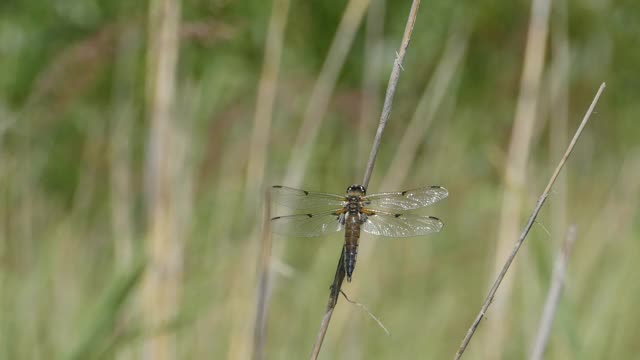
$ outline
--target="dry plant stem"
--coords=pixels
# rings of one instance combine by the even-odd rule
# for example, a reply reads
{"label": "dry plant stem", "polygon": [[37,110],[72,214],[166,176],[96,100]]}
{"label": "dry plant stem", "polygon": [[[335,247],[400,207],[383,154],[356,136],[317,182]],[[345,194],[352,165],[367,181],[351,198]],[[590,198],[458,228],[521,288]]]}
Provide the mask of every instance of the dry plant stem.
{"label": "dry plant stem", "polygon": [[[367,187],[370,179],[378,149],[380,145],[383,132],[390,115],[393,99],[398,82],[403,59],[410,40],[412,31],[415,23],[420,1],[414,0],[410,12],[401,44],[397,54],[387,88],[383,109],[379,124],[365,173],[362,185]],[[341,290],[341,286],[345,276],[345,271],[343,267],[343,256],[341,251],[334,280],[331,286],[329,299],[313,349],[310,358],[317,359],[334,309]]]}
{"label": "dry plant stem", "polygon": [[[180,0],[151,0],[149,14],[147,68],[147,78],[148,112],[150,116],[150,130],[147,157],[147,193],[148,227],[146,239],[146,247],[149,258],[149,267],[145,277],[142,305],[147,328],[153,328],[170,321],[177,315],[179,307],[181,256],[181,244],[176,232],[176,203],[175,188],[172,184],[173,171],[175,170],[175,125],[172,117],[175,93],[175,74],[178,55],[178,33],[180,21]],[[162,360],[175,358],[175,337],[169,333],[148,338],[144,347],[144,354],[149,358]]]}
{"label": "dry plant stem", "polygon": [[341,252],[333,282],[330,288],[330,294],[325,313],[322,319],[321,323],[312,352],[311,357],[312,360],[317,359],[333,313],[341,290],[341,286],[344,280],[346,273],[344,267],[344,253],[342,250]]}
{"label": "dry plant stem", "polygon": [[552,187],[565,164],[575,145],[589,119],[600,96],[605,87],[605,82],[600,87],[574,136],[557,166],[548,183],[537,203],[512,251],[490,290],[483,304],[479,313],[471,326],[462,342],[460,348],[453,359],[460,359],[486,312],[493,300],[497,290],[523,242],[528,234],[539,212],[546,200]]}
{"label": "dry plant stem", "polygon": [[[380,188],[393,190],[398,188],[408,176],[410,167],[417,155],[419,144],[424,137],[446,97],[456,85],[456,75],[460,73],[460,69],[467,45],[471,28],[469,18],[459,17],[452,26],[444,52],[420,100],[415,112],[395,150],[395,154],[390,166],[382,180]],[[358,253],[358,261],[365,261],[373,255],[376,247],[376,242],[371,242],[365,247],[361,247]],[[334,321],[334,329],[337,329],[339,338],[344,332],[347,324],[346,318],[340,318]],[[356,282],[350,285],[352,290],[356,294],[363,283]]]}
{"label": "dry plant stem", "polygon": [[572,225],[569,229],[562,248],[560,249],[553,268],[551,283],[546,301],[544,306],[539,328],[532,349],[530,360],[541,360],[543,356],[550,333],[559,300],[564,286],[568,259],[570,255],[573,244],[576,238],[576,226]]}
{"label": "dry plant stem", "polygon": [[270,223],[271,215],[270,208],[271,210],[270,192],[265,190],[264,212],[262,234],[262,238],[260,244],[260,251],[257,299],[254,330],[253,353],[253,360],[259,360],[264,359],[264,345],[266,334],[266,328],[267,308],[270,289],[270,264],[272,244]]}

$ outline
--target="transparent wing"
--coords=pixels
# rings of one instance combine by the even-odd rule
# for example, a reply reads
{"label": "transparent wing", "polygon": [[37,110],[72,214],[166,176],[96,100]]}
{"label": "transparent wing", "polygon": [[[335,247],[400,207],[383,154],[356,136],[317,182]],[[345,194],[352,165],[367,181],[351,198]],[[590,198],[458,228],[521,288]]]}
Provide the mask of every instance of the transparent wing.
{"label": "transparent wing", "polygon": [[314,237],[336,232],[342,229],[342,218],[343,216],[334,211],[315,214],[303,214],[282,216],[278,216],[271,219],[272,231],[277,234],[296,237]]}
{"label": "transparent wing", "polygon": [[367,216],[366,221],[362,224],[361,229],[366,232],[377,236],[394,237],[408,237],[424,235],[440,231],[444,225],[441,220],[435,217],[410,214],[395,214],[375,211],[373,214]]}
{"label": "transparent wing", "polygon": [[303,212],[310,213],[318,212],[324,210],[334,209],[343,207],[346,200],[345,197],[333,194],[313,192],[276,185],[271,188],[272,201],[277,204],[284,206],[291,209]]}
{"label": "transparent wing", "polygon": [[364,203],[367,208],[391,211],[398,211],[418,209],[435,203],[447,197],[449,192],[444,188],[439,186],[430,186],[411,190],[395,192],[379,193],[364,197]]}

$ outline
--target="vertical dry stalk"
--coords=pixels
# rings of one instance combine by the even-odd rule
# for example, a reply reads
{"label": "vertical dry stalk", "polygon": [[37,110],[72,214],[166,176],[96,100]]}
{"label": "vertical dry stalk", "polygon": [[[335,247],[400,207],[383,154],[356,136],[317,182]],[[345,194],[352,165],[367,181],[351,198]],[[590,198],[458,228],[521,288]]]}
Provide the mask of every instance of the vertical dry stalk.
{"label": "vertical dry stalk", "polygon": [[[511,240],[517,236],[522,204],[522,195],[526,180],[526,168],[532,139],[542,72],[544,64],[548,27],[550,0],[533,0],[531,10],[530,21],[525,52],[520,91],[516,109],[515,117],[507,159],[504,183],[505,187],[503,198],[494,269],[494,273],[499,271],[501,259],[505,257],[509,250]],[[501,358],[501,352],[503,347],[504,332],[507,326],[505,318],[507,300],[510,296],[512,282],[508,279],[503,290],[504,294],[496,303],[496,314],[491,324],[490,336],[485,342],[486,357],[493,359]]]}
{"label": "vertical dry stalk", "polygon": [[[146,181],[148,218],[148,231],[146,239],[146,247],[149,258],[149,269],[146,275],[142,303],[146,328],[151,329],[158,328],[172,320],[177,315],[181,280],[181,244],[176,232],[175,207],[175,194],[172,185],[172,172],[175,168],[173,149],[175,145],[173,135],[175,125],[172,118],[174,104],[176,67],[178,56],[178,34],[180,18],[180,7],[179,0],[151,0],[149,12],[147,81],[148,111],[150,119],[150,130],[147,157]],[[152,337],[145,343],[144,354],[147,359],[169,359],[176,358],[175,338],[170,333],[163,333]]]}
{"label": "vertical dry stalk", "polygon": [[[382,85],[382,76],[384,53],[384,24],[386,8],[386,0],[372,0],[367,15],[364,45],[364,50],[365,56],[364,60],[362,84],[362,98],[359,123],[359,134],[357,140],[357,164],[366,164],[367,158],[370,151],[370,145],[374,135],[375,123],[370,120],[377,116],[381,103],[380,93]],[[345,321],[345,317],[337,318],[339,332],[343,332]]]}
{"label": "vertical dry stalk", "polygon": [[543,356],[550,333],[559,300],[564,286],[568,261],[572,248],[574,242],[576,238],[576,226],[572,225],[567,232],[563,246],[559,249],[557,257],[555,261],[551,278],[551,283],[547,297],[541,317],[539,328],[532,348],[532,352],[529,359],[532,360],[541,360]]}
{"label": "vertical dry stalk", "polygon": [[303,117],[303,123],[297,135],[287,173],[283,182],[286,186],[299,187],[303,178],[305,169],[322,120],[323,119],[340,72],[344,64],[348,52],[367,8],[370,0],[350,0],[345,10],[324,63],[321,71],[310,96],[310,100]]}
{"label": "vertical dry stalk", "polygon": [[[383,109],[367,166],[362,184],[367,188],[375,162],[376,155],[381,142],[381,139],[384,129],[389,118],[402,64],[411,36],[416,19],[418,9],[420,4],[420,0],[414,0],[412,4],[401,44],[397,54],[387,88]],[[310,358],[315,360],[318,356],[327,330],[341,290],[341,286],[345,276],[343,252],[341,252],[333,282],[332,282],[328,303],[314,345]]]}
{"label": "vertical dry stalk", "polygon": [[[455,75],[459,71],[467,46],[470,33],[470,27],[460,28],[461,22],[456,22],[452,27],[444,52],[432,78],[422,94],[415,112],[399,143],[390,167],[382,181],[381,189],[392,191],[398,189],[408,176],[411,165],[414,161],[420,144],[441,106],[447,92],[453,86]],[[376,242],[370,242],[365,246],[361,247],[358,254],[358,260],[362,263],[373,254]],[[346,320],[341,320],[335,327],[341,332],[345,330]],[[351,285],[353,293],[357,293],[362,283],[356,282]]]}
{"label": "vertical dry stalk", "polygon": [[264,185],[264,178],[267,149],[270,137],[270,131],[273,115],[273,109],[277,91],[277,86],[280,68],[280,61],[282,52],[284,35],[287,22],[290,0],[277,0],[273,2],[271,16],[267,34],[264,59],[257,95],[253,130],[250,147],[245,189],[246,209],[254,209],[256,204],[249,202],[257,198]]}
{"label": "vertical dry stalk", "polygon": [[605,83],[603,83],[596,94],[581,123],[574,135],[563,156],[557,166],[548,183],[538,200],[526,224],[501,270],[494,282],[476,318],[466,334],[454,358],[456,360],[461,358],[476,330],[493,300],[496,293],[517,253],[529,232],[548,196],[551,189],[577,142],[592,113],[599,98],[605,87]]}

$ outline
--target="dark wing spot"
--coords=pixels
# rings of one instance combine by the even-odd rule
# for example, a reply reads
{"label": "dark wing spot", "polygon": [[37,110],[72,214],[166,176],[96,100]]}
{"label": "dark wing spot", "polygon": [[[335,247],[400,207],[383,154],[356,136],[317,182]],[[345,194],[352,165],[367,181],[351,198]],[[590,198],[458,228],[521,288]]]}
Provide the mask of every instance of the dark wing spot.
{"label": "dark wing spot", "polygon": [[395,214],[393,215],[397,218],[401,216],[403,214]]}
{"label": "dark wing spot", "polygon": [[282,186],[280,185],[275,185],[271,187],[275,188],[282,188]]}
{"label": "dark wing spot", "polygon": [[435,220],[440,221],[440,219],[436,217],[432,216],[428,216],[428,218]]}
{"label": "dark wing spot", "polygon": [[430,186],[430,188],[437,189],[442,189],[442,187],[440,186]]}
{"label": "dark wing spot", "polygon": [[271,218],[271,220],[275,220],[281,218],[281,216],[278,216]]}
{"label": "dark wing spot", "polygon": [[309,193],[308,191],[303,190],[303,191],[305,194],[306,195],[310,194]]}
{"label": "dark wing spot", "polygon": [[306,214],[309,218],[313,217],[313,214]]}
{"label": "dark wing spot", "polygon": [[402,191],[401,195],[404,196],[407,192],[408,191]]}

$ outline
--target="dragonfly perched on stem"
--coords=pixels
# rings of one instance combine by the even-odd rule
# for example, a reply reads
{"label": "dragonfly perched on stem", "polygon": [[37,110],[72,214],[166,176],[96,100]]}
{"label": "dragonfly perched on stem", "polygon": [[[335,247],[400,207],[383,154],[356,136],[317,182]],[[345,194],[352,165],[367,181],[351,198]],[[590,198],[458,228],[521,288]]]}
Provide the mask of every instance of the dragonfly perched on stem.
{"label": "dragonfly perched on stem", "polygon": [[297,213],[292,215],[276,216],[271,219],[273,231],[278,234],[297,237],[314,237],[345,230],[345,240],[343,248],[344,265],[349,283],[355,267],[360,230],[370,234],[387,237],[406,237],[419,236],[440,231],[443,227],[442,221],[436,217],[402,213],[405,211],[417,209],[431,205],[447,197],[448,193],[444,187],[432,186],[403,191],[380,193],[367,195],[365,186],[359,185],[352,185],[348,187],[344,196],[327,193],[314,192],[277,185],[272,187],[272,199],[275,203],[287,207]]}

